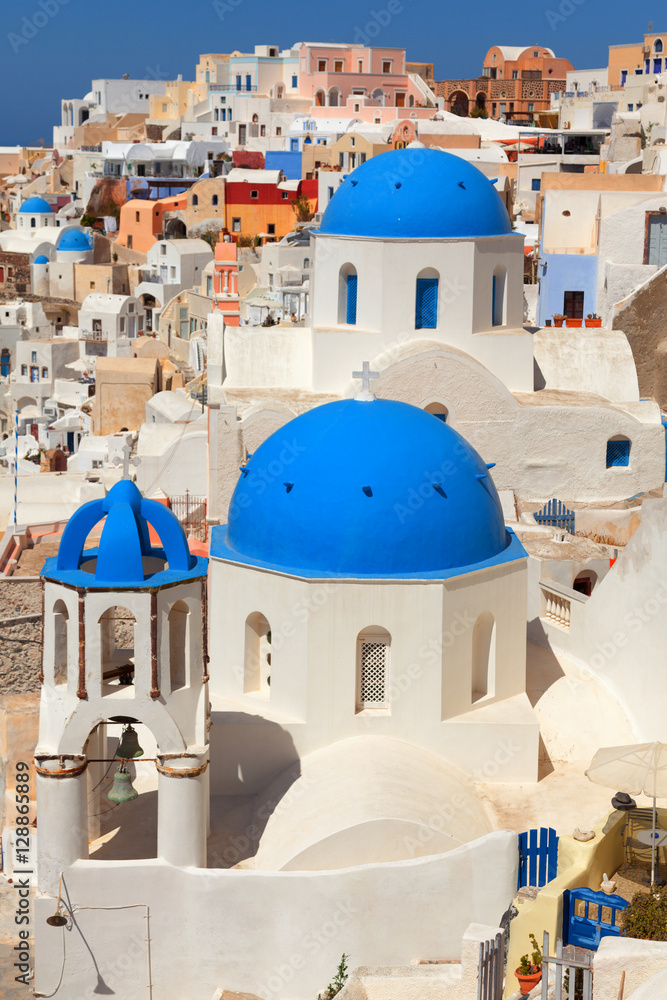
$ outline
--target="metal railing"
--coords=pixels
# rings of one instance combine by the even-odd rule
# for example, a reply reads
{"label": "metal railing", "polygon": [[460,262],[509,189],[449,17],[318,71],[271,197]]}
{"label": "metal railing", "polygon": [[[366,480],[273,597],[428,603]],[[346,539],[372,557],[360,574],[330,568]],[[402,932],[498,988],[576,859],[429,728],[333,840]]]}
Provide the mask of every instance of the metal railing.
{"label": "metal railing", "polygon": [[207,501],[206,497],[191,495],[188,489],[185,494],[169,498],[170,508],[182,525],[187,535],[201,541],[206,541],[208,536],[208,523],[206,518],[207,506]]}
{"label": "metal railing", "polygon": [[[556,956],[549,956],[549,933],[545,931],[543,939],[542,978],[542,1000],[547,1000],[549,993],[549,971],[553,969],[554,989],[553,1000],[574,1000],[575,996],[581,996],[583,1000],[592,1000],[592,954],[586,954],[582,949],[581,958],[576,959],[564,957],[562,940],[558,939],[556,945]],[[579,986],[581,991],[577,992]]]}

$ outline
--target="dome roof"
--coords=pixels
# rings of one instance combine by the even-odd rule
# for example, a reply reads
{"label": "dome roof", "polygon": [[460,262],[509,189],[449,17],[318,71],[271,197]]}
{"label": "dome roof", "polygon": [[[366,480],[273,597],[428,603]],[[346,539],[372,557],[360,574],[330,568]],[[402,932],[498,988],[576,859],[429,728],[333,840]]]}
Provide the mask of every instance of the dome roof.
{"label": "dome roof", "polygon": [[465,238],[506,235],[512,232],[511,222],[503,202],[492,184],[478,168],[457,156],[436,148],[408,149],[378,154],[360,165],[341,185],[325,211],[319,233],[384,238],[428,239]]}
{"label": "dome roof", "polygon": [[[113,486],[106,497],[83,504],[70,519],[63,533],[57,557],[46,561],[41,574],[46,577],[91,588],[100,587],[135,587],[158,586],[179,579],[204,575],[207,561],[191,555],[183,528],[174,514],[164,505],[154,500],[144,499],[135,484],[128,480],[122,480]],[[101,519],[105,519],[97,549],[83,549],[91,531]],[[154,528],[162,544],[162,549],[151,545],[149,524]]]}
{"label": "dome roof", "polygon": [[76,228],[71,228],[64,231],[58,244],[58,251],[91,251],[91,240],[89,236],[81,230]]}
{"label": "dome roof", "polygon": [[24,201],[19,210],[19,213],[34,214],[53,214],[53,209],[44,199],[38,196],[33,196]]}
{"label": "dome roof", "polygon": [[49,262],[48,258],[43,254],[41,254],[35,258],[33,262],[35,264],[48,264]]}
{"label": "dome roof", "polygon": [[[397,401],[351,399],[329,403],[306,412],[270,436],[247,461],[232,498],[228,526],[214,529],[211,555],[235,561],[262,565],[304,576],[378,577],[451,576],[455,570],[497,558],[513,544],[506,530],[499,498],[483,460],[456,431],[426,411]],[[525,556],[519,544],[519,555],[512,547],[512,559]]]}

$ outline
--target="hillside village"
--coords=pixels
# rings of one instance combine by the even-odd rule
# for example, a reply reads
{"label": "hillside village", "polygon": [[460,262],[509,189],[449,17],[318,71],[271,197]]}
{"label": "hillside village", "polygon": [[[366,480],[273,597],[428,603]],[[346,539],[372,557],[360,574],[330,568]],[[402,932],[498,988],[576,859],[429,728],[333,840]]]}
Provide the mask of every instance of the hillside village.
{"label": "hillside village", "polygon": [[[0,981],[7,997],[114,994],[123,1000],[315,1000],[392,998],[630,1000],[667,997],[667,918],[661,898],[667,840],[665,698],[667,511],[667,35],[651,30],[638,42],[613,44],[605,67],[579,69],[546,45],[470,50],[472,78],[436,80],[433,63],[407,61],[407,50],[356,43],[257,44],[252,52],[207,53],[178,79],[94,79],[84,97],[62,96],[50,145],[0,147],[0,712],[1,778]],[[30,885],[26,936],[15,926],[13,889]]]}

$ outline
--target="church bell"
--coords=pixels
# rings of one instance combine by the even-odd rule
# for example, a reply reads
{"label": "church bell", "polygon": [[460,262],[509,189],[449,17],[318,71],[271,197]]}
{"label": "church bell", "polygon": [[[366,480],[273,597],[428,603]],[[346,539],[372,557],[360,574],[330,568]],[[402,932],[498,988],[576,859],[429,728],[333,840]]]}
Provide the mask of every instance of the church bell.
{"label": "church bell", "polygon": [[113,784],[107,796],[110,801],[118,804],[131,801],[138,798],[138,792],[133,788],[131,776],[125,767],[124,760],[114,776]]}
{"label": "church bell", "polygon": [[115,755],[124,760],[132,759],[143,756],[144,752],[139,743],[136,732],[130,724],[122,733],[122,737]]}

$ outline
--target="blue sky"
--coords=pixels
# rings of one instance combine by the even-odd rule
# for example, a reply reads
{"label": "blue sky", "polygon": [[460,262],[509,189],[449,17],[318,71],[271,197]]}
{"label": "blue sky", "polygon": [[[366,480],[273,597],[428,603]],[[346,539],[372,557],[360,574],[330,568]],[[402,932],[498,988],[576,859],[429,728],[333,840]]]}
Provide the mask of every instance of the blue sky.
{"label": "blue sky", "polygon": [[[199,52],[251,51],[254,43],[289,46],[298,41],[356,41],[374,34],[372,44],[405,47],[410,60],[435,62],[436,79],[477,76],[485,53],[492,44],[547,45],[579,69],[606,66],[608,45],[639,41],[661,6],[647,0],[545,0],[517,0],[504,4],[489,0],[462,2],[423,0],[340,0],[335,5],[318,2],[281,4],[264,0],[194,0],[187,4],[173,0],[110,0],[26,0],[7,6],[3,21],[4,38],[0,42],[0,145],[37,142],[41,137],[50,145],[53,125],[60,122],[59,99],[84,97],[93,78],[118,77],[127,72],[132,78],[192,79]],[[655,22],[654,30],[667,29],[666,23]]]}

